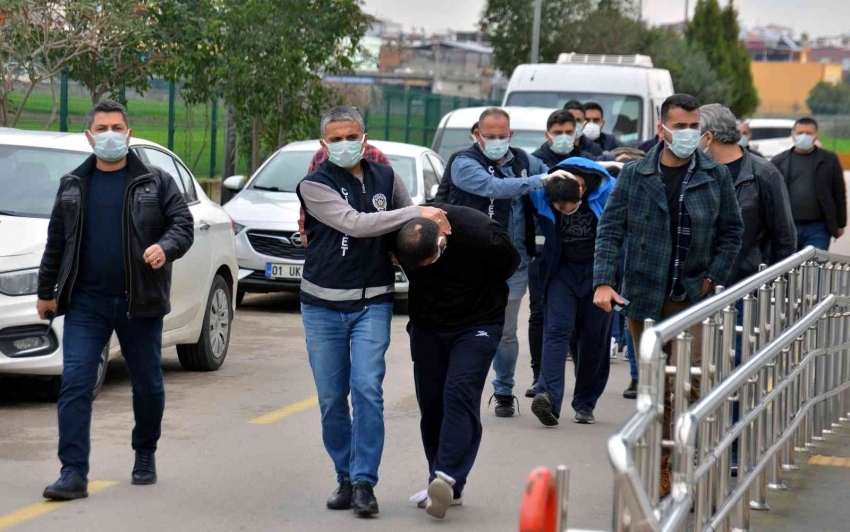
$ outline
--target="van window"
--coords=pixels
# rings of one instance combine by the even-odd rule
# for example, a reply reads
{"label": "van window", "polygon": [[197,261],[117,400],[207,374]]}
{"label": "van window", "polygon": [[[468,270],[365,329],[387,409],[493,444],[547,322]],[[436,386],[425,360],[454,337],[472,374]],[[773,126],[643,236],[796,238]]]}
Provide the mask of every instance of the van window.
{"label": "van window", "polygon": [[[455,128],[442,130],[438,133],[434,143],[433,150],[437,152],[443,160],[447,160],[455,153],[471,146],[472,142],[470,138],[470,134],[469,127],[461,129]],[[511,146],[520,148],[530,153],[540,147],[545,140],[544,131],[545,124],[541,124],[541,130],[515,130],[512,139]]]}
{"label": "van window", "polygon": [[788,127],[778,127],[774,126],[768,127],[754,127],[751,125],[752,138],[749,139],[753,141],[771,139],[783,139],[789,137],[792,133],[792,128]]}
{"label": "van window", "polygon": [[642,128],[642,99],[636,96],[567,92],[512,92],[508,97],[506,105],[510,106],[556,108],[562,108],[569,101],[574,99],[582,102],[593,101],[599,103],[604,111],[605,126],[603,131],[614,135],[621,142],[625,144],[636,143],[639,139]]}

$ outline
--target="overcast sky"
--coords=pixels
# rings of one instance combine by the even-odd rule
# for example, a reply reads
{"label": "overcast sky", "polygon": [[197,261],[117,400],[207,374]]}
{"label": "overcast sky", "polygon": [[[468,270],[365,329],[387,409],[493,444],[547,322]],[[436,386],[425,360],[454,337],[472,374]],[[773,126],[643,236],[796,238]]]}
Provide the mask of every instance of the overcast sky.
{"label": "overcast sky", "polygon": [[[806,31],[812,36],[830,36],[850,32],[850,0],[736,0],[742,24],[749,27],[757,25],[776,24],[792,27],[797,37]],[[403,24],[405,31],[410,31],[412,26],[425,27],[428,32],[443,31],[447,29],[464,30],[476,28],[479,16],[487,0],[365,0],[367,13]],[[643,0],[644,17],[654,24],[683,21],[685,0]],[[691,14],[697,0],[690,0]],[[529,10],[533,4],[533,0],[528,0]],[[721,5],[726,5],[728,0],[720,0]]]}

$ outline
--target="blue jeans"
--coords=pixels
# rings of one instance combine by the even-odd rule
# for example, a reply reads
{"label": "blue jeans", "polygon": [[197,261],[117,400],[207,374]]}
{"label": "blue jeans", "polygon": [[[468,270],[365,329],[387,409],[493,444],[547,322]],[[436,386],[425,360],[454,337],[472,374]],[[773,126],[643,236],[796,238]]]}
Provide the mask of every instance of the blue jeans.
{"label": "blue jeans", "polygon": [[832,236],[824,222],[815,222],[813,223],[801,223],[797,225],[798,250],[802,250],[806,246],[810,245],[820,250],[828,250]]}
{"label": "blue jeans", "polygon": [[[309,359],[318,393],[324,445],[334,464],[338,483],[346,476],[353,482],[366,481],[375,486],[378,481],[378,472],[384,444],[383,394],[382,385],[386,370],[385,355],[390,343],[390,327],[392,316],[392,303],[382,303],[369,306],[357,312],[340,312],[319,306],[302,304],[302,314]],[[350,411],[348,397],[350,392],[353,415]]]}
{"label": "blue jeans", "polygon": [[558,273],[550,281],[546,289],[544,319],[544,345],[538,391],[548,393],[556,415],[560,415],[565,386],[566,349],[574,333],[578,344],[577,353],[573,353],[576,382],[573,396],[572,407],[577,412],[593,412],[597,402],[606,386],[610,371],[611,315],[593,304],[593,263],[578,264],[560,264]]}
{"label": "blue jeans", "polygon": [[632,337],[627,327],[623,327],[627,350],[627,354],[626,357],[630,366],[630,374],[631,380],[638,380],[638,365],[636,360],[637,354]]}
{"label": "blue jeans", "polygon": [[90,434],[93,394],[101,353],[115,331],[131,378],[135,426],[132,433],[132,448],[136,451],[155,453],[160,436],[165,397],[161,364],[162,318],[127,317],[127,299],[123,296],[110,296],[74,291],[65,317],[63,339],[63,365],[62,384],[58,403],[59,455],[63,470],[75,470],[87,478],[89,470]]}
{"label": "blue jeans", "polygon": [[417,399],[421,415],[420,427],[423,444],[429,468],[429,483],[435,479],[437,470],[443,472],[455,479],[455,497],[460,497],[478,453],[483,431],[480,419],[481,398],[489,370],[500,340],[502,327],[495,325],[482,325],[459,331],[446,332],[422,330],[410,323],[408,327]]}
{"label": "blue jeans", "polygon": [[521,306],[521,301],[527,290],[528,284],[528,268],[525,264],[508,280],[509,290],[509,299],[506,309],[502,337],[493,364],[496,376],[493,382],[495,394],[508,396],[512,395],[515,382],[514,376],[519,352],[519,345],[517,337],[518,319]]}

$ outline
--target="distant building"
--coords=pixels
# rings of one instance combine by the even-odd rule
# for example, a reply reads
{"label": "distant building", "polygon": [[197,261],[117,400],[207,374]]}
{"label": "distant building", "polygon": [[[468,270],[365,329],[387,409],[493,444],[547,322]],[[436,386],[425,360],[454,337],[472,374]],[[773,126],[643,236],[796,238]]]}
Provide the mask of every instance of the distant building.
{"label": "distant building", "polygon": [[752,61],[751,66],[754,84],[758,92],[760,102],[758,113],[765,115],[791,115],[808,114],[810,110],[807,105],[806,101],[812,88],[818,83],[823,81],[835,84],[840,83],[842,79],[842,69],[840,65],[813,63],[790,63],[786,61],[772,62]]}
{"label": "distant building", "polygon": [[769,25],[762,27],[757,27],[744,32],[743,41],[753,61],[759,61],[763,62],[774,61],[799,62],[803,60],[803,48],[793,38],[793,29],[775,25]]}
{"label": "distant building", "polygon": [[839,64],[845,72],[850,72],[850,46],[826,46],[828,47],[812,48],[809,52],[809,61],[817,63],[832,64]]}

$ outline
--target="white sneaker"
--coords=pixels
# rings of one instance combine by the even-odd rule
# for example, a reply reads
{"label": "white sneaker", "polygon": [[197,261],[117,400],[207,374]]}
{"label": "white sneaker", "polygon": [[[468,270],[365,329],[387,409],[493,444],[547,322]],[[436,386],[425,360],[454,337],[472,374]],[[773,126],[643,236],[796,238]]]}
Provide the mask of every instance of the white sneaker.
{"label": "white sneaker", "polygon": [[[422,509],[426,508],[429,501],[427,489],[419,492],[410,497],[409,501],[416,504],[418,508]],[[452,501],[451,506],[459,506],[463,505],[463,494],[458,498],[453,498]]]}
{"label": "white sneaker", "polygon": [[432,481],[427,490],[428,500],[427,498],[426,512],[430,515],[440,519],[444,518],[448,508],[452,505],[453,497],[453,490],[452,488],[455,483],[454,479],[439,471],[435,473],[437,477]]}

